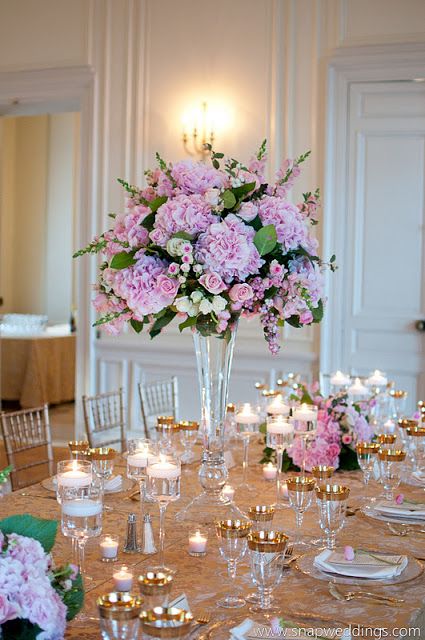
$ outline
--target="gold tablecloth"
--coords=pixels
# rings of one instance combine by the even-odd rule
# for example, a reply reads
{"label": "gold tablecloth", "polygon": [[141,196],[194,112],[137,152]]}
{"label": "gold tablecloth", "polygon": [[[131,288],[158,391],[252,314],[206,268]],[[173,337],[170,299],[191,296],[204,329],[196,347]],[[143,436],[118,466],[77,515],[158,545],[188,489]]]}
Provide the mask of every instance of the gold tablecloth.
{"label": "gold tablecloth", "polygon": [[75,335],[64,336],[4,337],[0,339],[1,369],[1,383],[0,392],[2,400],[18,400],[23,408],[35,407],[45,403],[56,404],[73,400],[75,395],[75,357],[76,339]]}
{"label": "gold tablecloth", "polygon": [[[423,575],[409,582],[390,586],[368,582],[364,588],[377,593],[405,599],[402,606],[387,606],[361,599],[342,603],[333,599],[329,593],[327,581],[316,580],[299,572],[293,563],[274,594],[282,616],[289,618],[303,614],[313,627],[316,619],[335,627],[352,624],[373,629],[386,628],[386,637],[400,637],[399,628],[418,628],[425,632],[425,579]],[[225,562],[220,558],[214,534],[210,534],[207,556],[200,558],[191,557],[187,554],[189,525],[176,523],[174,516],[199,490],[196,465],[183,467],[181,500],[169,507],[166,519],[166,564],[177,569],[171,598],[185,592],[195,617],[205,610],[211,611],[211,624],[220,619],[234,619],[238,622],[245,617],[256,618],[246,607],[238,610],[219,609],[215,604],[218,598],[228,593],[230,586],[226,576]],[[337,538],[339,543],[397,553],[403,552],[419,558],[425,558],[425,535],[394,537],[383,523],[369,521],[357,514],[347,518],[346,526]],[[97,617],[96,596],[113,589],[111,577],[115,567],[121,564],[129,565],[136,577],[144,567],[155,564],[157,556],[130,555],[120,552],[118,563],[104,564],[99,560],[99,540],[93,539],[88,542],[86,560],[88,573],[92,579],[88,584],[84,611],[90,616]],[[16,492],[0,500],[0,517],[25,512],[45,518],[60,518],[60,510],[53,494],[37,484],[20,492]],[[138,513],[138,502],[131,500],[128,494],[106,494],[105,503],[114,510],[104,512],[103,533],[119,533],[123,545],[128,512]],[[236,503],[244,510],[250,505],[272,503],[274,498],[274,483],[263,481],[260,467],[252,465],[249,472],[253,493],[236,492]],[[84,622],[70,621],[65,638],[84,640],[94,640],[100,637],[98,624],[94,619]],[[336,474],[335,480],[351,486],[350,505],[354,505],[363,492],[360,472],[342,472]],[[295,521],[292,509],[277,511],[275,518],[276,528],[282,528],[293,538]],[[59,531],[53,553],[56,564],[70,559],[70,546]],[[245,594],[255,590],[250,580],[247,558],[238,567],[237,583]],[[317,511],[315,505],[305,515],[304,533],[316,537],[321,534],[317,521]],[[403,484],[400,490],[407,496],[418,499],[424,499],[423,491]],[[147,509],[152,513],[154,532],[157,540],[158,526],[157,507],[149,504]],[[235,486],[241,479],[240,467],[231,470],[229,482]],[[206,630],[200,630],[190,638],[197,638]],[[368,637],[385,637],[376,631],[374,636],[370,633]],[[344,591],[350,590],[349,585],[341,585]],[[412,633],[410,637],[419,637],[419,632]],[[116,471],[126,473],[124,466]]]}

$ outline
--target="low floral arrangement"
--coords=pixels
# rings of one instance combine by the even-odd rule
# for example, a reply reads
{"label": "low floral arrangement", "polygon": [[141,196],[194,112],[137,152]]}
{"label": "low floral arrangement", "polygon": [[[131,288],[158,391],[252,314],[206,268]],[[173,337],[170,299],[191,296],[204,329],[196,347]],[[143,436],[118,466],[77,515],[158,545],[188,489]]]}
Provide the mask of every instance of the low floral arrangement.
{"label": "low floral arrangement", "polygon": [[55,568],[50,552],[53,546],[57,529],[57,521],[38,519],[26,514],[13,516],[0,521],[0,636],[5,640],[58,640],[64,637],[66,622],[74,617],[82,606],[84,598],[82,581],[77,566],[70,564]]}
{"label": "low floral arrangement", "polygon": [[5,484],[6,484],[7,480],[8,480],[9,476],[13,469],[11,465],[0,471],[0,493],[1,491],[1,486]]}
{"label": "low floral arrangement", "polygon": [[310,230],[317,222],[319,191],[304,193],[302,202],[294,204],[288,200],[289,192],[309,153],[283,163],[272,185],[265,180],[266,146],[265,140],[256,155],[246,166],[211,149],[209,163],[186,160],[168,165],[157,153],[158,167],[146,172],[147,187],[141,189],[119,180],[128,193],[125,213],[111,214],[115,225],[74,255],[102,252],[106,260],[101,264],[94,306],[101,316],[95,324],[101,325],[112,334],[118,334],[127,322],[139,333],[146,324],[151,337],[155,337],[176,317],[180,328],[193,327],[203,335],[219,334],[226,337],[240,316],[259,316],[270,351],[275,354],[279,349],[279,329],[285,322],[297,327],[321,321],[323,313],[323,267],[335,268],[334,255],[326,265],[317,255],[318,243]]}
{"label": "low floral arrangement", "polygon": [[[373,440],[374,432],[368,420],[372,401],[366,401],[352,405],[347,394],[342,393],[326,398],[319,394],[319,385],[315,383],[309,387],[305,385],[298,385],[293,398],[307,404],[315,404],[318,408],[318,415],[317,430],[314,437],[309,441],[306,456],[306,469],[308,470],[317,465],[327,465],[344,470],[353,470],[359,468],[355,448],[356,442]],[[284,456],[283,465],[284,470],[294,469],[301,466],[303,453],[302,442],[296,437]],[[273,453],[273,449],[265,448],[263,462],[269,461]]]}

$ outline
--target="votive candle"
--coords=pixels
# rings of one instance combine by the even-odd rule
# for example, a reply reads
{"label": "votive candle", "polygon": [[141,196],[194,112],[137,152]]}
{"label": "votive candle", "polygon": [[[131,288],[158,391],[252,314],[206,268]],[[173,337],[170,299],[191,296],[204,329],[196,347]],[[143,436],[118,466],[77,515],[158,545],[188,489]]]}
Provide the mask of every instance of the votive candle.
{"label": "votive candle", "polygon": [[113,573],[114,588],[118,591],[131,591],[132,586],[133,582],[133,575],[126,565],[121,567],[121,568]]}
{"label": "votive candle", "polygon": [[277,472],[277,467],[270,462],[269,463],[263,466],[263,476],[265,480],[271,481],[276,480]]}

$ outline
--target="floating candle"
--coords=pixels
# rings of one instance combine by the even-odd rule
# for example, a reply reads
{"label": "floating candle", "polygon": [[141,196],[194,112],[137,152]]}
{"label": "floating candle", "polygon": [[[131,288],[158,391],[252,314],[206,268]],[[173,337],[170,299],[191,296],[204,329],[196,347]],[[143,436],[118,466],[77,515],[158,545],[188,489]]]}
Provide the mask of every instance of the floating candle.
{"label": "floating candle", "polygon": [[386,386],[388,380],[384,373],[378,370],[375,370],[369,377],[366,382],[367,386],[381,387]]}
{"label": "floating candle", "polygon": [[252,409],[250,403],[244,403],[241,411],[236,414],[236,419],[237,423],[242,424],[255,424],[259,422],[259,417]]}
{"label": "floating candle", "polygon": [[106,535],[100,543],[100,548],[102,560],[106,560],[111,561],[117,559],[118,551],[118,540],[116,536],[110,536]]}
{"label": "floating candle", "polygon": [[[60,471],[57,475],[57,482],[59,486],[66,487],[82,487],[90,485],[92,481],[92,475],[86,471],[82,469],[79,461],[73,460],[68,469],[64,471]],[[58,463],[61,464],[68,464],[66,463]]]}
{"label": "floating candle", "polygon": [[300,407],[294,410],[293,417],[296,420],[304,422],[311,422],[317,419],[317,412],[309,408],[308,404],[303,403]]}
{"label": "floating candle", "polygon": [[294,432],[294,426],[280,416],[272,422],[267,422],[267,432],[273,434],[277,434],[288,435]]}
{"label": "floating candle", "polygon": [[274,415],[281,415],[285,416],[289,415],[290,407],[283,402],[282,395],[278,394],[267,406],[267,413]]}
{"label": "floating candle", "polygon": [[350,383],[350,377],[347,375],[338,370],[337,369],[336,373],[332,374],[330,380],[330,384],[334,386],[348,386]]}
{"label": "floating candle", "polygon": [[354,382],[348,389],[348,391],[349,395],[354,396],[364,396],[368,395],[369,392],[366,386],[361,383],[360,378],[356,377]]}
{"label": "floating candle", "polygon": [[147,475],[153,478],[157,478],[169,480],[173,480],[178,478],[181,474],[181,468],[176,464],[165,461],[158,461],[160,462],[155,462],[147,467]]}
{"label": "floating candle", "polygon": [[127,458],[127,464],[131,466],[140,467],[146,467],[148,462],[148,450],[140,450],[128,455]]}
{"label": "floating candle", "polygon": [[88,517],[97,515],[102,513],[102,503],[98,501],[94,500],[86,499],[76,499],[62,502],[62,513],[68,516],[81,517]]}

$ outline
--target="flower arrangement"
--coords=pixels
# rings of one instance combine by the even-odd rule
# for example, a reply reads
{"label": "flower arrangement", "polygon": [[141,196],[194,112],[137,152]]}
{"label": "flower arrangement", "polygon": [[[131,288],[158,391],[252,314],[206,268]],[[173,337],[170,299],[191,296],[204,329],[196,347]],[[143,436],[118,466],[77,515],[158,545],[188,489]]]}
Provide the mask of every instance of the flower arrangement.
{"label": "flower arrangement", "polygon": [[13,469],[11,465],[0,471],[0,493],[1,495],[2,485],[6,484],[7,480],[8,480],[9,476]]}
{"label": "flower arrangement", "polygon": [[247,166],[210,149],[210,163],[185,160],[168,165],[157,153],[158,167],[146,172],[147,187],[141,189],[119,180],[127,192],[126,212],[111,215],[115,225],[74,255],[101,252],[106,260],[101,264],[94,305],[101,316],[95,324],[102,325],[109,333],[118,334],[127,322],[139,333],[146,324],[151,338],[159,334],[174,318],[178,318],[180,331],[190,326],[204,335],[218,334],[225,337],[240,316],[259,316],[270,351],[275,354],[279,349],[279,329],[285,322],[297,327],[321,321],[323,313],[323,287],[322,272],[325,265],[335,270],[334,255],[326,265],[317,255],[318,243],[310,230],[317,222],[319,191],[304,193],[302,203],[292,204],[287,196],[309,153],[283,163],[272,185],[265,180],[266,146],[266,140]]}
{"label": "flower arrangement", "polygon": [[56,536],[57,522],[52,520],[41,520],[26,514],[8,517],[0,522],[0,635],[5,640],[58,640],[64,637],[66,621],[72,619],[80,609],[83,603],[83,594],[82,581],[77,566],[70,564],[55,568],[50,552]]}
{"label": "flower arrangement", "polygon": [[[293,399],[310,404],[315,404],[318,408],[318,416],[317,429],[314,437],[309,442],[306,455],[306,468],[309,472],[314,465],[327,465],[346,470],[359,469],[355,447],[357,441],[371,441],[374,435],[373,427],[369,423],[370,401],[354,404],[350,402],[348,396],[345,392],[325,398],[319,393],[318,384],[314,383],[309,387],[305,385],[298,385]],[[283,462],[285,470],[301,466],[303,455],[302,441],[297,437],[288,449]],[[269,461],[272,453],[271,449],[265,448],[263,462]]]}

